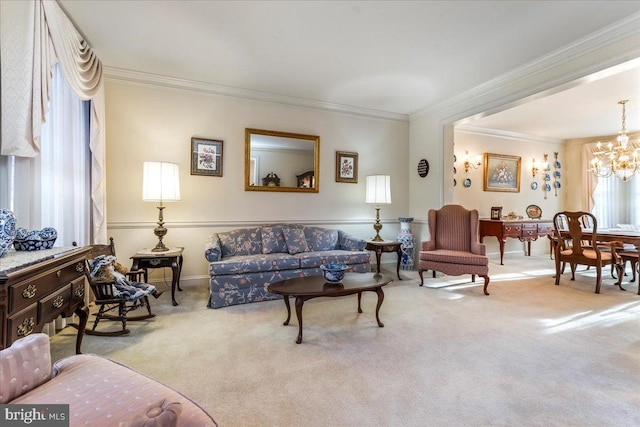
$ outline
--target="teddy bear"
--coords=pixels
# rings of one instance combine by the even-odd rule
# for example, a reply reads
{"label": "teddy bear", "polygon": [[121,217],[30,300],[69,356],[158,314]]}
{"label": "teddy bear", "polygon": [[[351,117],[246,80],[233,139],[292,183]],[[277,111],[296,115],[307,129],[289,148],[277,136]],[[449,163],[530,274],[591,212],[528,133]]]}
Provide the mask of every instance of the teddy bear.
{"label": "teddy bear", "polygon": [[91,270],[90,274],[91,278],[102,281],[114,281],[115,295],[124,297],[128,300],[134,300],[149,294],[158,299],[163,292],[156,289],[155,286],[145,283],[128,281],[126,274],[129,272],[129,269],[118,262],[115,256],[105,255],[99,255],[90,262]]}

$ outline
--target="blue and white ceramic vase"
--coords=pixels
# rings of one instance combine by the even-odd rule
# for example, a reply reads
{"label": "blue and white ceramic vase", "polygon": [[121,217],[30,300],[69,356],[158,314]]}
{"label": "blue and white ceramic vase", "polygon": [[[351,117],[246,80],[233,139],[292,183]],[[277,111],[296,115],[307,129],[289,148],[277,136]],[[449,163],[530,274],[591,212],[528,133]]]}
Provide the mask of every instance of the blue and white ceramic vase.
{"label": "blue and white ceramic vase", "polygon": [[16,219],[15,215],[11,211],[4,209],[0,209],[0,258],[4,256],[10,248],[15,238],[16,234]]}
{"label": "blue and white ceramic vase", "polygon": [[397,235],[397,239],[401,244],[402,255],[401,260],[401,269],[406,270],[412,270],[414,265],[415,245],[415,240],[410,228],[410,224],[413,220],[413,218],[401,217],[399,219],[401,227],[400,233]]}

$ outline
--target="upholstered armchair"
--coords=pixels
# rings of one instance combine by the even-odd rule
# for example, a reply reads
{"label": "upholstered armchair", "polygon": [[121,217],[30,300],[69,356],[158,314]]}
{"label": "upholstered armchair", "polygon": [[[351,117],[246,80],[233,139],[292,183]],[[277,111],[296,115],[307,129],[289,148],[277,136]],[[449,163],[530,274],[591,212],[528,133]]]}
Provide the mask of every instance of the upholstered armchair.
{"label": "upholstered armchair", "polygon": [[428,222],[431,241],[422,242],[419,254],[419,273],[421,281],[420,286],[423,286],[423,271],[433,270],[433,278],[436,274],[436,271],[455,276],[466,274],[471,274],[474,283],[476,274],[484,279],[484,294],[489,295],[487,290],[489,282],[488,269],[488,258],[486,254],[486,245],[479,243],[479,222],[477,210],[468,210],[459,205],[446,205],[438,210],[431,209],[428,213]]}

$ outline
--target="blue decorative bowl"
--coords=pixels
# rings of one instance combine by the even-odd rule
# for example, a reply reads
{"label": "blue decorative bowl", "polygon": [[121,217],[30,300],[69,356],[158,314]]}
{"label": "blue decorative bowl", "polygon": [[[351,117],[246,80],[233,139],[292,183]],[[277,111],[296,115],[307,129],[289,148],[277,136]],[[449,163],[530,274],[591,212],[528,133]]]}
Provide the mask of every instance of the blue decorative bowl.
{"label": "blue decorative bowl", "polygon": [[343,264],[336,263],[334,264],[323,264],[319,266],[322,271],[324,280],[329,283],[340,283],[344,277],[346,271],[348,267]]}
{"label": "blue decorative bowl", "polygon": [[52,248],[57,238],[57,231],[53,228],[47,227],[40,230],[29,231],[23,228],[19,228],[17,231],[15,240],[13,242],[14,248],[18,251],[32,251],[50,249]]}
{"label": "blue decorative bowl", "polygon": [[0,209],[0,258],[5,255],[10,248],[16,236],[16,218],[14,214],[10,211],[5,209]]}

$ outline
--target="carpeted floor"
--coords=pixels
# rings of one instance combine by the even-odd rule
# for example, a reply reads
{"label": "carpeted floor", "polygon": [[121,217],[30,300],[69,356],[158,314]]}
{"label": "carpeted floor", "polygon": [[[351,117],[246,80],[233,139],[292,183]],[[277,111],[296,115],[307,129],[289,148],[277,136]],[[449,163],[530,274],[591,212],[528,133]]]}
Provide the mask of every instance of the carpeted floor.
{"label": "carpeted floor", "polygon": [[[631,426],[640,425],[640,298],[637,283],[625,284],[626,292],[619,291],[607,273],[599,296],[595,294],[595,274],[581,267],[575,283],[565,273],[559,286],[553,285],[553,263],[547,256],[506,256],[504,267],[491,260],[489,296],[482,295],[482,280],[472,284],[469,276],[426,278],[424,287],[420,287],[417,272],[401,272],[405,280],[387,285],[380,316],[385,328],[379,328],[375,320],[376,294],[363,294],[363,314],[357,314],[357,297],[317,298],[304,305],[304,342],[296,345],[297,325],[295,313],[290,326],[282,326],[286,312],[282,301],[255,303],[214,310],[205,308],[208,292],[206,286],[191,287],[183,285],[178,307],[171,306],[169,292],[152,302],[157,318],[130,325],[131,335],[115,338],[84,336],[83,353],[96,353],[120,361],[179,390],[203,406],[221,426]],[[73,354],[75,330],[68,327],[52,338],[52,360]]]}

